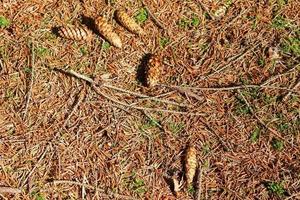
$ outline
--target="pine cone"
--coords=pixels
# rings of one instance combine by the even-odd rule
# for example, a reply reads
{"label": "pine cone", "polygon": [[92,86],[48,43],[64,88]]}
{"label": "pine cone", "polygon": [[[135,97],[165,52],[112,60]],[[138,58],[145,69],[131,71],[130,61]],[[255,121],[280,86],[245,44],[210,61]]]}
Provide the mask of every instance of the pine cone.
{"label": "pine cone", "polygon": [[193,181],[196,172],[197,166],[197,159],[196,150],[194,146],[188,146],[187,150],[186,150],[185,167],[185,174],[187,182],[187,186],[191,186],[190,185]]}
{"label": "pine cone", "polygon": [[58,32],[61,37],[73,40],[83,40],[87,41],[91,40],[92,36],[92,32],[85,27],[60,27],[58,31]]}
{"label": "pine cone", "polygon": [[130,17],[125,11],[126,10],[117,10],[116,13],[116,18],[120,24],[133,33],[140,35],[145,35],[145,34],[144,30],[140,27],[138,23],[134,22],[136,21]]}
{"label": "pine cone", "polygon": [[107,39],[110,43],[116,47],[121,48],[122,48],[122,43],[121,39],[118,35],[118,34],[113,31],[113,29],[112,25],[108,24],[106,20],[103,17],[99,16],[95,21],[96,26],[101,35]]}
{"label": "pine cone", "polygon": [[148,87],[152,87],[158,84],[160,80],[161,69],[161,65],[159,57],[155,55],[152,55],[149,60],[146,67],[145,72],[145,79],[146,84]]}

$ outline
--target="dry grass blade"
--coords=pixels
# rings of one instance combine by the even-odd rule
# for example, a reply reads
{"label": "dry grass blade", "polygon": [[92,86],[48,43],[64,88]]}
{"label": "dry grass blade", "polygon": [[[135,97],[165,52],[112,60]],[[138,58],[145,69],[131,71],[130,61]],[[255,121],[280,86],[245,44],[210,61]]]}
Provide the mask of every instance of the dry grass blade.
{"label": "dry grass blade", "polygon": [[35,60],[35,49],[34,49],[35,47],[33,43],[32,42],[31,51],[31,57],[30,64],[31,68],[30,73],[31,71],[30,76],[30,80],[28,89],[26,97],[25,109],[24,110],[23,120],[25,120],[27,116],[28,112],[28,110],[32,94],[32,88],[34,83],[34,79],[35,67],[34,69],[35,63],[34,64]]}
{"label": "dry grass blade", "polygon": [[21,190],[17,188],[9,187],[0,186],[0,194],[8,193],[13,194],[18,194],[23,192]]}
{"label": "dry grass blade", "polygon": [[240,95],[248,107],[250,111],[253,115],[258,121],[259,123],[267,129],[275,136],[279,138],[284,140],[282,136],[275,130],[266,125],[262,120],[262,119],[259,118],[255,112],[252,107],[249,103],[247,99],[245,97],[240,91],[239,89],[238,91],[239,95]]}
{"label": "dry grass blade", "polygon": [[194,113],[178,111],[162,109],[159,108],[155,108],[141,107],[128,104],[115,99],[114,98],[110,96],[105,94],[98,89],[100,88],[96,88],[94,85],[93,87],[94,91],[98,94],[115,103],[127,107],[125,108],[130,108],[138,110],[142,110],[149,111],[158,112],[169,113],[181,115],[199,116],[203,116],[205,114],[199,113]]}
{"label": "dry grass blade", "polygon": [[145,8],[147,11],[149,15],[152,19],[155,25],[159,28],[164,30],[165,31],[169,30],[165,27],[166,26],[162,24],[155,16],[151,11],[147,5],[144,0],[142,0],[142,3]]}
{"label": "dry grass blade", "polygon": [[195,197],[196,200],[201,200],[202,188],[202,181],[203,169],[201,168],[201,164],[199,161],[198,165],[198,169],[197,172],[198,170],[197,183],[197,188],[196,192]]}
{"label": "dry grass blade", "polygon": [[293,91],[296,91],[299,86],[300,88],[300,80],[293,86],[295,87],[292,87],[291,91],[290,91],[283,97],[283,101],[287,101],[290,96],[292,95]]}
{"label": "dry grass blade", "polygon": [[38,160],[35,164],[34,166],[28,174],[21,184],[20,185],[22,189],[26,183],[31,176],[35,171],[41,162],[42,162],[46,155],[49,149],[49,144],[48,143],[46,147],[45,148],[45,149],[42,154]]}
{"label": "dry grass blade", "polygon": [[113,193],[112,192],[108,194],[104,193],[104,190],[93,186],[91,185],[78,182],[74,181],[66,180],[54,180],[48,183],[49,184],[55,184],[53,185],[61,184],[66,184],[75,185],[87,188],[87,189],[91,189],[97,192],[103,197],[108,198],[120,199],[131,200],[135,200],[135,198],[129,196]]}

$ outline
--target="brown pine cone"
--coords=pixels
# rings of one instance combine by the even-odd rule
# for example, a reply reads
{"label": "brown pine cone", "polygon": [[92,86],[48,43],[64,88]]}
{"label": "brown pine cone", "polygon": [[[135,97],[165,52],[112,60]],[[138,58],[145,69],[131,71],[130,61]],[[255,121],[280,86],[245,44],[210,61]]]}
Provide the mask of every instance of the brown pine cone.
{"label": "brown pine cone", "polygon": [[58,32],[61,37],[73,40],[81,40],[88,41],[92,39],[92,32],[85,27],[60,27],[58,31]]}
{"label": "brown pine cone", "polygon": [[186,151],[185,164],[185,174],[188,188],[192,183],[196,172],[197,166],[197,157],[196,150],[194,146],[189,145]]}
{"label": "brown pine cone", "polygon": [[113,29],[112,25],[108,24],[107,22],[103,17],[99,16],[95,21],[96,26],[100,34],[107,39],[110,43],[116,47],[121,48],[122,48],[122,43],[121,39],[118,35],[118,34],[113,31]]}
{"label": "brown pine cone", "polygon": [[147,86],[148,87],[152,87],[158,84],[160,80],[161,69],[161,65],[159,57],[156,55],[152,55],[149,60],[145,69],[145,82]]}
{"label": "brown pine cone", "polygon": [[144,30],[140,27],[138,23],[134,22],[136,21],[130,17],[125,11],[126,10],[117,10],[116,13],[116,18],[120,24],[133,33],[140,35],[145,35],[145,34]]}

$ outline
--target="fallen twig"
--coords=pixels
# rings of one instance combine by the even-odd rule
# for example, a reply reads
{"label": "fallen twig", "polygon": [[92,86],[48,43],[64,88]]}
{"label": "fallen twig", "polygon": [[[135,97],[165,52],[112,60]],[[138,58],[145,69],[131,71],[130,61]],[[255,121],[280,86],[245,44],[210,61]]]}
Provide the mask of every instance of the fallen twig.
{"label": "fallen twig", "polygon": [[[131,91],[121,88],[109,84],[103,83],[99,86],[115,90],[121,92],[133,95],[138,97],[148,99],[146,100],[151,100],[164,103],[181,107],[188,107],[188,105],[182,104],[162,99],[160,99],[156,97],[151,97],[147,95],[142,94]],[[59,69],[57,69],[57,71],[72,75],[73,76],[79,79],[86,81],[92,85],[94,85],[98,84],[98,82],[93,80],[93,79],[86,76],[78,73],[72,70],[67,70],[67,71]]]}
{"label": "fallen twig", "polygon": [[198,169],[197,184],[197,190],[195,195],[195,199],[197,200],[201,200],[202,186],[201,188],[202,184],[202,176],[203,172],[201,167],[201,163],[199,161],[198,165]]}
{"label": "fallen twig", "polygon": [[35,52],[34,48],[34,44],[32,44],[31,51],[31,62],[30,60],[31,70],[30,81],[26,97],[25,107],[23,116],[23,120],[25,120],[27,116],[30,100],[31,100],[32,90],[34,79],[34,65],[35,55],[34,50]]}
{"label": "fallen twig", "polygon": [[130,200],[134,200],[135,198],[128,196],[115,193],[111,192],[109,194],[103,193],[105,192],[104,190],[97,187],[95,187],[91,185],[74,181],[68,180],[54,180],[52,181],[47,183],[47,184],[51,184],[51,183],[55,185],[60,184],[65,184],[76,185],[82,187],[83,187],[94,190],[95,191],[103,197],[110,198],[114,198]]}
{"label": "fallen twig", "polygon": [[[282,101],[283,99],[284,102],[288,100],[289,97],[292,93],[292,91],[290,91],[283,97]],[[300,85],[300,80],[298,80],[298,81],[294,86],[292,89],[292,90],[296,90]]]}
{"label": "fallen twig", "polygon": [[245,97],[240,91],[239,89],[238,91],[239,95],[240,95],[249,109],[253,116],[257,119],[259,123],[271,132],[272,134],[281,139],[284,140],[284,138],[280,135],[279,134],[277,131],[271,128],[264,123],[262,119],[259,118],[249,103]]}
{"label": "fallen twig", "polygon": [[163,24],[154,16],[150,10],[147,5],[144,1],[145,0],[142,0],[142,4],[147,11],[149,15],[152,19],[155,25],[159,28],[164,30],[165,31],[167,30]]}
{"label": "fallen twig", "polygon": [[153,111],[158,112],[162,112],[176,114],[188,115],[195,116],[202,116],[205,114],[201,113],[193,113],[178,111],[170,110],[155,108],[144,107],[134,106],[134,104],[131,104],[131,105],[117,100],[112,97],[109,96],[100,91],[99,89],[94,86],[93,87],[94,91],[98,94],[113,102],[126,107],[135,109],[140,110]]}
{"label": "fallen twig", "polygon": [[209,9],[203,4],[201,0],[196,0],[197,2],[197,4],[198,2],[200,6],[207,14],[212,20],[215,20],[215,18],[211,13]]}
{"label": "fallen twig", "polygon": [[26,183],[29,178],[34,172],[37,167],[44,158],[48,150],[49,146],[49,145],[48,143],[44,151],[37,162],[36,162],[34,167],[32,169],[28,174],[23,182],[22,181],[21,188],[26,184]]}
{"label": "fallen twig", "polygon": [[17,188],[9,187],[0,186],[0,194],[7,193],[14,194],[18,194],[23,192],[21,190]]}
{"label": "fallen twig", "polygon": [[266,85],[272,81],[283,76],[291,73],[297,69],[300,65],[299,63],[298,65],[296,65],[287,71],[283,73],[279,74],[276,75],[271,77],[268,79],[262,84],[261,85],[261,86],[265,86]]}
{"label": "fallen twig", "polygon": [[298,91],[294,89],[292,89],[285,87],[268,86],[264,85],[241,85],[237,86],[221,87],[192,87],[186,86],[188,87],[182,86],[172,86],[161,84],[161,86],[162,86],[175,89],[177,90],[180,89],[200,90],[207,91],[226,91],[242,89],[251,88],[262,88],[273,89],[282,90],[291,91],[289,92],[300,94],[300,91]]}
{"label": "fallen twig", "polygon": [[80,105],[84,98],[85,94],[85,89],[83,88],[79,93],[77,97],[76,102],[67,116],[67,117],[63,125],[62,126],[63,129],[65,127],[72,116],[77,109],[79,105]]}

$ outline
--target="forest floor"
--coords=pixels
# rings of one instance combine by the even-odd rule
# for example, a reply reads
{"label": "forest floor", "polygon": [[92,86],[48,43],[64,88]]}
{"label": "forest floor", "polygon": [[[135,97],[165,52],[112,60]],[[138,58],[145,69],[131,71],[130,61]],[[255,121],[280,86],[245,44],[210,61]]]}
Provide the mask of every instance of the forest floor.
{"label": "forest floor", "polygon": [[[300,38],[300,1],[290,0],[257,1],[187,0],[127,1],[77,0],[73,1],[3,0],[0,5],[0,198],[5,199],[225,199],[300,199]],[[96,33],[90,42],[66,40],[53,33],[53,28],[64,25],[73,25],[85,23],[87,19],[94,19],[100,15],[105,16],[123,40],[123,48],[119,49],[112,46]],[[195,181],[193,187],[185,188],[175,196],[172,191],[172,177],[183,174],[183,158],[188,144],[195,145],[202,179]],[[148,53],[160,55],[162,71],[159,85],[151,88],[144,87],[138,74]],[[143,28],[147,34],[140,37],[129,32],[114,20],[114,11],[120,8],[127,8],[129,13]],[[100,80],[101,84],[96,86],[81,78],[87,76],[89,81]]]}

